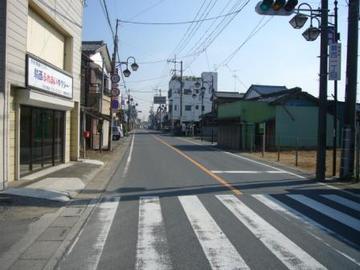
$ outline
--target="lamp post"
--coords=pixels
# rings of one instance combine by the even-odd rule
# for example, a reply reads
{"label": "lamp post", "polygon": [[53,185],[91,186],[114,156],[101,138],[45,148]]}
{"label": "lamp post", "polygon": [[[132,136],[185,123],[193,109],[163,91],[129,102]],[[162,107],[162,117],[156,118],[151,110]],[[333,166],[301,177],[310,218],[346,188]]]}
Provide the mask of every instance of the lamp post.
{"label": "lamp post", "polygon": [[[134,61],[133,62],[130,66],[133,71],[135,72],[138,70],[139,66],[136,62],[136,60],[133,56],[129,56],[126,61],[122,61],[118,62],[117,66],[125,65],[127,69],[123,70],[123,74],[126,78],[130,76],[131,74],[131,72],[128,67],[130,62],[129,61],[130,59]],[[128,99],[128,103],[127,101],[128,107],[128,117],[127,124],[128,132],[130,129],[130,123],[129,123],[131,107],[130,100],[130,90],[129,88]],[[131,100],[132,102],[132,97]]]}
{"label": "lamp post", "polygon": [[[319,102],[318,127],[318,146],[317,153],[316,176],[319,181],[325,181],[326,161],[326,149],[327,125],[326,121],[327,111],[327,98],[328,62],[328,29],[329,25],[328,18],[329,14],[328,7],[328,0],[321,0],[321,9],[314,9],[307,3],[303,3],[298,6],[295,17],[290,20],[290,24],[296,29],[302,28],[305,24],[308,18],[310,18],[310,27],[302,34],[307,41],[315,41],[319,35],[321,36],[320,49],[320,59]],[[319,24],[317,28],[313,26],[313,20],[317,20]],[[307,12],[311,14],[304,14],[299,12]],[[307,6],[307,8],[300,8],[303,6]]]}
{"label": "lamp post", "polygon": [[[201,142],[203,139],[203,120],[204,106],[203,101],[204,103],[204,97],[206,89],[205,85],[207,85],[210,90],[211,88],[212,97],[214,93],[213,80],[213,74],[211,77],[211,82],[203,80],[203,78],[200,78],[200,83],[198,80],[195,84],[195,88],[200,88],[201,94],[201,132]],[[212,107],[213,109],[213,106]]]}

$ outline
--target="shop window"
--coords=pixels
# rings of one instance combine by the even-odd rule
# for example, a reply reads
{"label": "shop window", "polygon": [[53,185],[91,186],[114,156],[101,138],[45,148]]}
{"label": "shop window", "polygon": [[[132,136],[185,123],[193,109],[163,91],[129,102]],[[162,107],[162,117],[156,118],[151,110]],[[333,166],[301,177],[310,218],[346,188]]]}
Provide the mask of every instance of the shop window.
{"label": "shop window", "polygon": [[38,108],[27,106],[21,106],[20,121],[20,176],[46,167],[53,166],[64,161],[64,123],[65,113],[61,111],[57,111],[49,109]]}

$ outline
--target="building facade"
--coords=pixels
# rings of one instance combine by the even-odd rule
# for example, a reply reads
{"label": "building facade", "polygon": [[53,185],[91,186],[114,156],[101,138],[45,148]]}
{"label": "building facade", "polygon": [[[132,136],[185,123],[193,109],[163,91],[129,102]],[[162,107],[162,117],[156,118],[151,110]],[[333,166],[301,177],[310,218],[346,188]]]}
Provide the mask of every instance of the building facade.
{"label": "building facade", "polygon": [[169,117],[171,122],[175,124],[180,122],[187,124],[199,122],[201,115],[212,111],[212,99],[213,95],[217,90],[217,72],[203,72],[200,77],[196,77],[184,76],[182,80],[183,85],[182,90],[182,107],[181,118],[180,120],[181,86],[181,81],[179,76],[173,76],[169,83],[168,97],[169,103]]}
{"label": "building facade", "polygon": [[82,44],[82,68],[81,74],[82,78],[81,83],[81,129],[82,133],[85,131],[91,132],[89,138],[81,137],[82,151],[86,151],[86,148],[97,149],[104,149],[108,148],[109,142],[109,133],[111,118],[110,114],[111,92],[110,88],[111,84],[110,78],[111,70],[111,58],[106,44],[102,41],[84,41]]}
{"label": "building facade", "polygon": [[47,1],[41,0],[6,0],[0,2],[0,106],[1,110],[0,119],[0,176],[1,188],[6,187],[7,183],[21,178],[26,175],[38,170],[77,159],[79,154],[80,94],[80,80],[81,46],[83,1],[79,0]]}

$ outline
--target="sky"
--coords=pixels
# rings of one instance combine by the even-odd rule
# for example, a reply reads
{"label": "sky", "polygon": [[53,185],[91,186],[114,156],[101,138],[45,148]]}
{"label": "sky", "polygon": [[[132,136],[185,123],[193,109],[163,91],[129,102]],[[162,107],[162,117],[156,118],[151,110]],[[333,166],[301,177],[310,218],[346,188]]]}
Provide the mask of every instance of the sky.
{"label": "sky", "polygon": [[[116,19],[139,22],[177,22],[192,21],[200,16],[210,18],[229,13],[235,10],[241,11],[225,17],[192,24],[149,25],[120,22],[118,31],[119,39],[119,55],[122,62],[130,56],[134,57],[140,68],[122,83],[121,90],[123,94],[127,94],[125,89],[129,90],[137,104],[141,119],[147,119],[153,97],[161,89],[163,95],[167,95],[168,85],[174,66],[165,60],[175,58],[184,62],[184,75],[200,76],[203,71],[218,71],[218,90],[244,92],[253,84],[276,85],[283,85],[289,88],[298,87],[318,98],[319,78],[319,69],[320,37],[311,43],[303,38],[302,33],[310,25],[310,21],[301,29],[293,29],[288,22],[294,16],[261,16],[255,12],[256,0],[135,0],[129,1],[119,0],[88,0],[84,9],[83,28],[83,41],[102,40],[108,44],[110,54],[113,49],[112,33],[106,19],[104,8],[104,1],[108,9],[111,24],[115,30]],[[339,12],[338,21],[342,47],[342,63],[341,80],[338,84],[339,99],[344,101],[345,91],[346,51],[347,37],[347,1],[339,0]],[[334,81],[328,81],[328,98],[332,99]],[[308,2],[314,9],[320,7],[320,1],[313,0]],[[333,10],[333,4],[330,0],[329,9]],[[314,20],[314,27],[319,24]]]}

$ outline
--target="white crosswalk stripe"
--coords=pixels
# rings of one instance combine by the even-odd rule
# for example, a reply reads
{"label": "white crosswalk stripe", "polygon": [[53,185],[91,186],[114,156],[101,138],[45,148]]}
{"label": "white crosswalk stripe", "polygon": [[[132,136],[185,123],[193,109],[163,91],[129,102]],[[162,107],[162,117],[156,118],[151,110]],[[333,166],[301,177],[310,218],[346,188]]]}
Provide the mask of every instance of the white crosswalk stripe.
{"label": "white crosswalk stripe", "polygon": [[113,197],[115,198],[106,199],[101,202],[99,206],[99,213],[98,218],[102,225],[97,235],[96,241],[93,243],[92,248],[89,252],[89,257],[84,260],[86,262],[83,269],[89,269],[87,270],[97,269],[107,238],[117,209],[120,201],[120,197]]}
{"label": "white crosswalk stripe", "polygon": [[[338,234],[325,224],[321,224],[308,213],[304,214],[298,210],[286,205],[284,201],[294,200],[336,220],[354,229],[359,230],[359,220],[338,210],[345,207],[357,210],[358,202],[333,194],[321,194],[313,199],[301,194],[284,194],[281,200],[276,199],[276,196],[260,194],[252,194],[251,197],[262,203],[267,208],[291,222],[295,219],[293,226],[299,225],[310,235],[314,237],[314,241],[319,241],[342,257],[358,266],[360,262],[353,254],[344,252],[322,238],[315,230],[321,229],[338,238]],[[256,209],[245,204],[242,199],[232,195],[216,195],[212,198],[219,200],[226,213],[232,215],[254,235],[280,262],[289,269],[326,269],[323,261],[319,261],[296,243],[290,239],[257,213]],[[226,234],[197,195],[177,197],[196,238],[201,247],[200,252],[209,263],[211,269],[250,269],[251,263],[251,258],[245,257],[245,261],[230,238]],[[176,268],[172,263],[167,236],[166,219],[162,213],[162,200],[156,196],[139,197],[138,221],[134,268],[138,270],[159,269],[171,269]],[[120,197],[106,198],[98,206],[96,217],[94,239],[89,246],[88,256],[84,258],[78,269],[97,269],[117,210],[120,202]],[[339,209],[334,209],[325,204],[314,199],[322,197],[339,204]]]}
{"label": "white crosswalk stripe", "polygon": [[353,217],[343,213],[339,211],[317,201],[303,195],[299,194],[289,194],[287,196],[313,209],[329,217],[358,231],[360,231],[360,224],[359,220]]}
{"label": "white crosswalk stripe", "polygon": [[325,245],[329,247],[336,252],[342,256],[343,256],[357,265],[360,266],[360,263],[357,258],[351,256],[335,248],[329,244],[324,240],[310,232],[308,229],[312,229],[312,230],[317,228],[328,233],[332,235],[336,235],[337,238],[342,239],[346,243],[350,242],[330,229],[322,225],[310,218],[293,209],[281,202],[273,198],[269,195],[259,194],[255,194],[251,196],[256,199],[272,210],[281,214],[292,218],[298,220],[306,225],[305,230],[306,228],[307,232]]}
{"label": "white crosswalk stripe", "polygon": [[360,204],[348,199],[342,197],[334,194],[325,194],[321,196],[327,199],[335,202],[342,205],[352,209],[360,212]]}
{"label": "white crosswalk stripe", "polygon": [[285,265],[290,269],[327,269],[306,252],[294,243],[288,238],[258,215],[233,195],[217,195],[216,197],[233,213],[235,217],[245,225],[268,249]]}
{"label": "white crosswalk stripe", "polygon": [[136,256],[136,270],[149,269],[172,269],[169,255],[162,214],[161,211],[160,201],[158,197],[141,197],[139,204],[139,213],[138,238]]}
{"label": "white crosswalk stripe", "polygon": [[209,262],[213,270],[214,269],[250,269],[230,241],[228,239],[197,197],[195,196],[181,196],[179,199],[184,210],[196,235]]}

